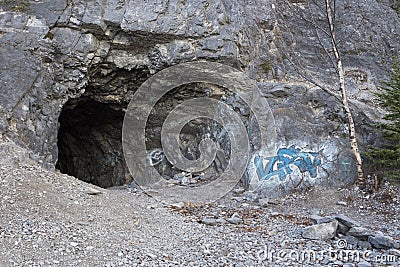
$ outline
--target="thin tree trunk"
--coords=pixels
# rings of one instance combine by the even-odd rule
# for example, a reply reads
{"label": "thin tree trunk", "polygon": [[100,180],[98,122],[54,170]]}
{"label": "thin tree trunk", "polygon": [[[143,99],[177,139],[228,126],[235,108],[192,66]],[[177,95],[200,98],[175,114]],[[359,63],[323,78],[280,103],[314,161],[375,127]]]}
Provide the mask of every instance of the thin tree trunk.
{"label": "thin tree trunk", "polygon": [[359,150],[358,144],[356,138],[356,133],[354,121],[349,105],[347,96],[346,92],[345,81],[345,74],[339,52],[338,51],[335,34],[334,24],[334,20],[332,14],[331,6],[330,5],[329,0],[325,0],[326,8],[326,13],[328,21],[331,41],[333,50],[337,65],[337,73],[338,71],[340,89],[342,96],[342,102],[344,106],[346,115],[348,120],[350,132],[350,139],[351,147],[353,151],[356,161],[358,176],[358,181],[361,188],[365,188],[365,179],[362,164],[362,159]]}

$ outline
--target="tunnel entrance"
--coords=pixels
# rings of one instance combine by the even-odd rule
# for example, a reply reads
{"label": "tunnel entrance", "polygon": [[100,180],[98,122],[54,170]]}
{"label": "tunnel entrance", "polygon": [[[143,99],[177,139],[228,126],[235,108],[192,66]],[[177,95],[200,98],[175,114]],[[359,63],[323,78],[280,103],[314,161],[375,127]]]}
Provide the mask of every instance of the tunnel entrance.
{"label": "tunnel entrance", "polygon": [[[113,91],[113,98],[108,97],[112,94],[99,87],[90,86],[86,91],[86,95],[67,101],[62,110],[59,119],[60,128],[58,134],[58,160],[56,167],[63,173],[71,175],[86,182],[105,188],[130,184],[134,187],[136,186],[125,162],[122,144],[122,131],[125,112],[130,97],[128,93],[123,94],[119,91]],[[215,120],[202,118],[195,119],[187,123],[179,135],[180,151],[187,159],[192,160],[199,158],[199,144],[206,137],[214,141],[217,151],[214,161],[209,167],[199,172],[190,173],[175,167],[165,157],[161,143],[161,129],[166,118],[178,105],[191,98],[209,97],[223,102],[230,106],[238,113],[244,124],[248,127],[252,151],[259,142],[260,132],[257,124],[248,107],[237,95],[228,92],[227,88],[205,83],[195,83],[179,86],[166,94],[155,104],[146,123],[145,136],[137,136],[145,139],[147,155],[152,167],[156,169],[163,178],[177,185],[192,186],[199,186],[210,182],[216,179],[224,172],[231,155],[231,145],[229,136],[225,128]]]}
{"label": "tunnel entrance", "polygon": [[59,118],[60,126],[58,136],[58,161],[56,167],[63,173],[74,176],[86,182],[91,183],[104,188],[123,185],[127,183],[130,179],[129,171],[124,161],[122,146],[122,129],[124,114],[120,107],[115,106],[98,102],[89,98],[70,99],[64,106]]}

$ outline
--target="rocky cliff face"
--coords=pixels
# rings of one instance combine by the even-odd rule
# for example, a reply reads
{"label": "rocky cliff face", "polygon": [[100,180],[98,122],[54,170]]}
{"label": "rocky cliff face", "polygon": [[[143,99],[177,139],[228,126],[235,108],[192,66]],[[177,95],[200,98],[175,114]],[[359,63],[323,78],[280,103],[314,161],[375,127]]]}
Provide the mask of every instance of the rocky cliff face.
{"label": "rocky cliff face", "polygon": [[[4,136],[8,136],[40,155],[42,162],[50,167],[57,165],[62,170],[85,180],[105,187],[127,183],[131,178],[125,164],[120,140],[124,112],[135,91],[148,78],[163,69],[182,62],[201,60],[220,62],[241,70],[257,81],[274,114],[279,139],[275,158],[265,158],[254,148],[245,181],[253,189],[260,187],[261,192],[286,191],[315,184],[338,185],[352,181],[356,177],[348,145],[347,130],[340,102],[322,90],[301,81],[301,76],[290,60],[295,60],[300,68],[326,87],[335,91],[335,76],[327,62],[321,59],[322,53],[315,38],[314,29],[298,16],[294,15],[286,2],[265,0],[251,1],[128,1],[106,0],[88,1],[68,0],[33,1],[24,12],[12,11],[12,4],[5,4],[0,13],[0,108],[0,129]],[[391,59],[399,50],[400,21],[394,10],[385,4],[370,0],[360,1],[338,1],[338,29],[350,93],[362,144],[372,143],[375,137],[367,126],[380,117],[380,111],[375,108],[371,95],[379,81],[384,78]],[[182,90],[163,99],[154,117],[155,123],[148,128],[148,136],[156,136],[160,131],[161,118],[180,102],[195,95],[207,95],[208,86],[198,84],[194,91]],[[189,130],[184,134],[195,145],[197,138],[194,131]],[[280,162],[289,152],[293,162]],[[304,9],[306,3],[297,1],[294,7]],[[251,123],[250,113],[243,112],[244,120]],[[157,140],[148,144],[149,150],[157,148]],[[238,99],[229,103],[233,107],[241,107]],[[292,165],[297,158],[306,165]],[[219,96],[227,94],[224,90],[216,90]],[[274,160],[275,164],[268,169],[267,163]],[[170,177],[176,174],[165,171]],[[211,175],[218,173],[218,167]],[[167,163],[165,169],[171,169]]]}

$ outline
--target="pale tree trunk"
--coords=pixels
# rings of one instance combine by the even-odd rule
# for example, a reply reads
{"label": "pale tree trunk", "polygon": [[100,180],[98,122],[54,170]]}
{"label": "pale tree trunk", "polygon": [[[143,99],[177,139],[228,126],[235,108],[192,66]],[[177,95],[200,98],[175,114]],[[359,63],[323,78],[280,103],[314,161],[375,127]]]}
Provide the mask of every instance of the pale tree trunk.
{"label": "pale tree trunk", "polygon": [[340,89],[342,96],[342,101],[348,121],[350,134],[350,139],[351,147],[355,157],[358,175],[358,181],[361,188],[365,188],[365,179],[362,164],[362,159],[359,150],[358,143],[356,137],[356,133],[354,121],[350,108],[346,92],[345,81],[345,74],[342,63],[341,58],[337,46],[335,34],[335,23],[330,4],[329,0],[325,0],[327,21],[328,19],[330,37],[334,55],[336,60],[338,76],[339,76],[339,83]]}

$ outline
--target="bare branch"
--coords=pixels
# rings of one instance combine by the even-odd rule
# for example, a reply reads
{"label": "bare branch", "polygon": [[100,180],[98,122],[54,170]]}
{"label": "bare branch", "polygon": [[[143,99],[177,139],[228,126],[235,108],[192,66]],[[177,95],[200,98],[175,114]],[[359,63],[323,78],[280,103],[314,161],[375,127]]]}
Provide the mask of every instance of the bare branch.
{"label": "bare branch", "polygon": [[[325,17],[327,25],[326,24],[327,29],[325,29],[319,25],[315,19],[315,14],[311,12],[312,9],[309,3],[308,8],[309,13],[308,15],[298,8],[296,12],[291,12],[296,14],[299,18],[308,23],[312,26],[319,44],[327,55],[336,71],[339,81],[339,85],[341,96],[339,96],[316,81],[315,78],[311,78],[308,74],[299,69],[303,66],[299,63],[294,62],[294,59],[286,52],[286,57],[296,73],[302,78],[311,84],[315,85],[336,98],[342,103],[348,121],[349,131],[349,136],[351,148],[355,157],[358,175],[358,179],[360,187],[365,187],[365,179],[362,165],[362,161],[357,142],[355,124],[350,108],[346,90],[345,75],[341,57],[338,48],[338,44],[335,33],[336,24],[336,10],[337,12],[336,0],[324,0],[325,6],[325,10],[316,3],[315,2],[316,9],[319,9]],[[329,39],[332,47],[332,51],[325,46],[321,34],[321,33],[325,34]],[[281,53],[285,55],[284,47],[280,47]],[[294,8],[288,4],[290,10]]]}
{"label": "bare branch", "polygon": [[[319,33],[318,28],[314,27],[315,32],[317,37],[317,39],[320,45],[324,50],[326,54],[330,60],[332,64],[332,65],[335,69],[337,72],[337,67],[335,62],[331,55],[331,54],[327,49],[323,43],[321,37]],[[313,16],[310,16],[312,21],[313,21],[313,24],[316,24]],[[310,6],[308,3],[309,9],[310,10],[311,10]]]}
{"label": "bare branch", "polygon": [[293,68],[297,74],[307,82],[319,88],[324,91],[330,95],[334,97],[341,103],[342,103],[342,100],[340,96],[321,84],[316,81],[314,77],[314,79],[310,77],[302,71],[300,70],[298,66],[301,65],[298,61],[297,65],[295,62],[294,63],[290,55],[284,51],[283,50],[282,48],[279,48],[280,52],[285,56],[287,60]]}
{"label": "bare branch", "polygon": [[329,37],[330,35],[330,34],[327,30],[323,28],[312,20],[311,20],[305,16],[304,15],[302,10],[298,8],[293,7],[293,5],[287,4],[288,8],[292,10],[291,14],[295,14],[301,19],[308,23],[313,27],[318,29],[322,32]]}

